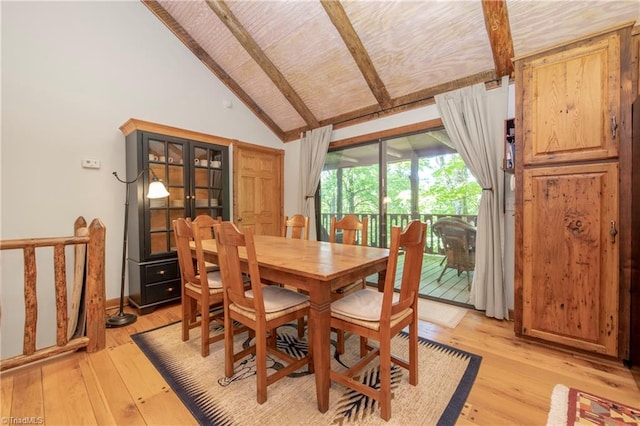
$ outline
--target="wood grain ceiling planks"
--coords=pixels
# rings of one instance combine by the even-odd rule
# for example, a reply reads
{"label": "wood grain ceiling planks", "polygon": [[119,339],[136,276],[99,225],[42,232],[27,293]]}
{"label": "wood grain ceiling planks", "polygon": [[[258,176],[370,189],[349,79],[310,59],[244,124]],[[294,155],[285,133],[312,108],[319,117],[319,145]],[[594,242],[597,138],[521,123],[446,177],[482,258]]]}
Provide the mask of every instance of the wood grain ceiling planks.
{"label": "wood grain ceiling planks", "polygon": [[637,19],[640,12],[637,0],[540,1],[500,0],[434,1],[429,0],[382,2],[322,0],[310,1],[232,1],[194,0],[190,1],[142,0],[143,4],[175,34],[177,38],[261,120],[284,142],[298,139],[301,132],[328,124],[340,128],[434,103],[432,98],[437,94],[478,83],[494,86],[501,76],[513,74],[512,58]]}

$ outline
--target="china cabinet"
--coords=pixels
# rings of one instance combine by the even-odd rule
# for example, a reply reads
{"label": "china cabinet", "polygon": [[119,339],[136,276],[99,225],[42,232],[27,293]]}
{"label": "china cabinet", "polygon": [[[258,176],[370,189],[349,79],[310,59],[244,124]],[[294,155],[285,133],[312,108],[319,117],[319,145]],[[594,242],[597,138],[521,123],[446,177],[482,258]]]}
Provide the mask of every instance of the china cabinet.
{"label": "china cabinet", "polygon": [[[181,299],[180,277],[172,225],[173,220],[181,217],[194,218],[202,213],[229,221],[229,156],[228,152],[230,140],[213,136],[131,119],[120,128],[126,137],[126,166],[127,180],[131,180],[143,172],[132,188],[130,199],[128,239],[129,301],[142,314],[151,312],[157,304]],[[164,183],[170,194],[167,199],[147,199],[145,195],[154,175]]]}
{"label": "china cabinet", "polygon": [[517,144],[515,168],[516,181],[521,183],[516,191],[516,248],[515,287],[515,331],[520,336],[618,358],[629,356],[629,279],[631,220],[629,209],[632,192],[630,180],[630,157],[632,153],[629,127],[630,115],[630,50],[630,26],[625,26],[515,60],[516,84],[515,140]]}

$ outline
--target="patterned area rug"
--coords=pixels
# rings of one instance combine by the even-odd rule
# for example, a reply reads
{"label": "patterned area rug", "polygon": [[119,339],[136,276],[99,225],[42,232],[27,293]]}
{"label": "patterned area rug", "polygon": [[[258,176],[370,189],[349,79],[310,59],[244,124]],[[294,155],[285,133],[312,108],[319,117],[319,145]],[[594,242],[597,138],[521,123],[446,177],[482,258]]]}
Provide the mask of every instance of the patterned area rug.
{"label": "patterned area rug", "polygon": [[605,425],[609,426],[640,425],[640,409],[631,407],[590,393],[561,385],[556,385],[552,393],[551,406],[547,423],[548,426],[583,425]]}
{"label": "patterned area rug", "polygon": [[[253,355],[237,362],[234,377],[226,378],[224,374],[224,346],[222,342],[211,345],[211,354],[205,358],[200,357],[198,330],[193,330],[189,341],[181,342],[180,323],[133,335],[133,339],[200,423],[210,425],[304,425],[360,424],[364,425],[395,424],[454,425],[465,403],[479,369],[482,357],[424,339],[419,344],[419,384],[415,387],[409,384],[407,371],[395,366],[392,372],[393,389],[392,418],[388,423],[379,418],[379,408],[375,401],[335,384],[330,389],[330,409],[324,414],[317,410],[314,376],[307,373],[305,368],[269,386],[267,402],[261,405],[256,402],[255,365]],[[278,328],[278,347],[299,356],[307,351],[306,342],[298,340],[296,329],[293,325]],[[353,337],[347,341],[347,353],[338,357],[333,350],[332,368],[338,368],[340,364],[349,366],[358,350],[357,338]],[[393,352],[407,358],[408,343],[405,336],[397,336],[392,343]],[[378,386],[377,365],[372,364],[360,378],[373,386]],[[245,346],[249,344],[247,333],[236,336],[236,345]],[[270,359],[269,367],[275,369],[282,368],[277,359]]]}

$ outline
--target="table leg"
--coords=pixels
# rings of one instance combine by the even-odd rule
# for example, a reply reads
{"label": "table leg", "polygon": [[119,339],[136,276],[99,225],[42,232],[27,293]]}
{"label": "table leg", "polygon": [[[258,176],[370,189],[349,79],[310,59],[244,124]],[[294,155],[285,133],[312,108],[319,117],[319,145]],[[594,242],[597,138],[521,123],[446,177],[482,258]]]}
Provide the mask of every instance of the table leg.
{"label": "table leg", "polygon": [[331,297],[330,286],[326,283],[317,283],[310,286],[310,301],[311,305],[310,310],[311,338],[315,375],[318,410],[323,413],[328,410],[329,402],[329,391],[331,383],[329,375],[331,358],[331,350],[330,335],[331,331],[330,322],[331,315],[330,304]]}
{"label": "table leg", "polygon": [[386,277],[386,269],[384,269],[378,272],[378,291],[380,292],[384,292],[384,288]]}

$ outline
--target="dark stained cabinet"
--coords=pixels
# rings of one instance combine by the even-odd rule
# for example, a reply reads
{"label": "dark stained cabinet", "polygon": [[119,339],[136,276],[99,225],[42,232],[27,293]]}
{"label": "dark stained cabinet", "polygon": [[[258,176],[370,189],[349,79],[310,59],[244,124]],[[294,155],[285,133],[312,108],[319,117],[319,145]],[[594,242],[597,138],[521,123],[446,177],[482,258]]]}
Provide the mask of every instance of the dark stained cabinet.
{"label": "dark stained cabinet", "polygon": [[[157,304],[181,299],[181,284],[172,225],[173,220],[181,217],[192,218],[204,214],[229,220],[229,140],[213,136],[131,119],[120,128],[126,137],[126,166],[127,180],[132,180],[142,172],[141,176],[132,187],[130,197],[128,240],[129,302],[143,314],[151,312]],[[170,194],[167,199],[146,199],[146,193],[154,175],[164,183]]]}

